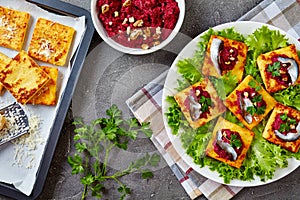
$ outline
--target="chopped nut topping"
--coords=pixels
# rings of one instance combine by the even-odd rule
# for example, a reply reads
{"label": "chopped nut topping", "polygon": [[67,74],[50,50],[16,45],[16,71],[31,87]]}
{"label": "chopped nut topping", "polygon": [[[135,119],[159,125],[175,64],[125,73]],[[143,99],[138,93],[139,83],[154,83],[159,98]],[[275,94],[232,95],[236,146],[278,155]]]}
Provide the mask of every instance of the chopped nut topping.
{"label": "chopped nut topping", "polygon": [[200,94],[200,90],[197,89],[195,92],[196,96],[199,96]]}
{"label": "chopped nut topping", "polygon": [[228,65],[232,62],[228,61],[224,63],[226,64],[227,65]]}
{"label": "chopped nut topping", "polygon": [[160,38],[160,34],[155,33],[154,35],[153,33],[153,38],[154,40],[158,40]]}
{"label": "chopped nut topping", "polygon": [[139,19],[141,20],[137,20],[133,25],[135,27],[139,27],[143,26],[143,20]]}
{"label": "chopped nut topping", "polygon": [[234,61],[236,59],[234,57],[230,57],[229,60]]}
{"label": "chopped nut topping", "polygon": [[126,30],[126,32],[129,36],[131,30],[130,26],[128,26]]}
{"label": "chopped nut topping", "polygon": [[118,17],[119,16],[119,12],[117,11],[115,11],[114,14],[115,17]]}
{"label": "chopped nut topping", "polygon": [[122,25],[125,25],[127,23],[128,19],[126,18],[125,17],[122,23]]}
{"label": "chopped nut topping", "polygon": [[156,28],[156,33],[159,34],[163,33],[161,32],[161,28],[159,27]]}
{"label": "chopped nut topping", "polygon": [[147,44],[142,44],[141,47],[144,51],[145,50],[149,49],[149,45]]}
{"label": "chopped nut topping", "polygon": [[138,29],[136,29],[132,31],[130,35],[130,39],[133,40],[137,39],[138,37],[139,36],[143,34],[142,30]]}
{"label": "chopped nut topping", "polygon": [[284,74],[287,73],[283,70],[279,70],[280,74]]}
{"label": "chopped nut topping", "polygon": [[290,129],[295,129],[297,127],[293,124],[291,124],[290,127]]}
{"label": "chopped nut topping", "polygon": [[134,17],[130,17],[129,20],[130,23],[133,23],[135,21]]}
{"label": "chopped nut topping", "polygon": [[111,26],[113,22],[110,21],[109,24]]}
{"label": "chopped nut topping", "polygon": [[243,93],[245,97],[248,97],[249,95],[249,93],[247,92],[245,92]]}
{"label": "chopped nut topping", "polygon": [[143,30],[143,31],[147,37],[150,37],[151,35],[151,29],[148,27]]}
{"label": "chopped nut topping", "polygon": [[109,5],[108,4],[104,4],[103,6],[102,4],[101,11],[102,9],[102,14],[103,14],[109,11]]}
{"label": "chopped nut topping", "polygon": [[131,4],[131,0],[126,0],[123,4],[124,7],[130,6]]}

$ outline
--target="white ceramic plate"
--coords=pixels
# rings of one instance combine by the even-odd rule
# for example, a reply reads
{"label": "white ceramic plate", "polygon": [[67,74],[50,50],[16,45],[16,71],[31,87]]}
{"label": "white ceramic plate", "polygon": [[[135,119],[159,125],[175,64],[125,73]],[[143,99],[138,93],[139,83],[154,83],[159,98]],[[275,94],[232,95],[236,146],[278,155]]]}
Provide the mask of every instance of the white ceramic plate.
{"label": "white ceramic plate", "polygon": [[146,50],[141,49],[137,48],[132,48],[126,47],[118,43],[109,37],[108,36],[102,24],[98,18],[98,10],[96,6],[98,1],[99,0],[91,0],[91,15],[94,26],[96,30],[102,39],[109,45],[113,48],[121,52],[130,54],[135,55],[139,55],[148,54],[156,51],[163,48],[164,47],[170,42],[171,42],[179,31],[183,22],[185,14],[185,0],[176,0],[178,4],[178,6],[180,10],[179,17],[175,27],[171,33],[166,40],[162,41],[159,45],[152,47]]}
{"label": "white ceramic plate", "polygon": [[[200,40],[200,36],[206,32],[204,32],[191,41],[180,53],[175,60],[172,65],[168,73],[164,87],[163,92],[163,100],[162,105],[163,113],[167,112],[169,107],[168,103],[165,100],[167,96],[173,96],[178,92],[174,89],[177,87],[177,79],[180,79],[181,76],[177,73],[177,67],[176,65],[180,59],[181,60],[185,58],[190,58],[194,55],[197,45]],[[222,177],[219,177],[219,173],[211,170],[207,167],[200,168],[199,166],[194,163],[192,158],[186,154],[185,148],[183,150],[182,144],[179,137],[172,134],[169,126],[168,125],[166,116],[164,113],[163,117],[164,124],[166,128],[169,137],[176,150],[186,163],[190,165],[193,169],[202,175],[212,180],[220,183],[224,183]],[[297,39],[294,38],[282,30],[270,25],[254,22],[250,22],[242,21],[240,22],[236,22],[228,23],[217,26],[212,29],[216,30],[220,30],[233,27],[238,32],[246,36],[250,34],[260,27],[265,26],[272,30],[278,30],[288,38],[289,42],[295,44],[297,49],[300,50],[300,44]],[[273,178],[264,182],[260,181],[259,177],[255,177],[255,180],[250,181],[233,180],[227,185],[248,187],[261,185],[273,182],[289,174],[293,171],[300,165],[300,161],[294,159],[290,159],[289,162],[288,167],[283,169],[279,168],[277,169]]]}

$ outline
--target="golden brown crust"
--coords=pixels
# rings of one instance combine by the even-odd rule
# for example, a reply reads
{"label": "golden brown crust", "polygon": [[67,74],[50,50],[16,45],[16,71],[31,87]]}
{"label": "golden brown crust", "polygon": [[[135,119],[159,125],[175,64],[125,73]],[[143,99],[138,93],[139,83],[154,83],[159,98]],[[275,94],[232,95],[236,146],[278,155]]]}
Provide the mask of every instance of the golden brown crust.
{"label": "golden brown crust", "polygon": [[58,69],[53,67],[41,66],[42,69],[47,73],[50,78],[50,79],[46,85],[35,95],[28,101],[28,104],[33,104],[50,105],[48,106],[56,105],[57,101],[56,92],[57,94],[57,83],[58,73]]}
{"label": "golden brown crust", "polygon": [[[176,101],[180,107],[184,115],[192,128],[197,128],[205,124],[216,117],[224,112],[225,112],[226,108],[221,100],[218,96],[218,95],[211,82],[210,82],[207,77],[206,79],[191,86],[176,94],[174,97]],[[186,106],[184,102],[187,99],[191,89],[199,86],[210,94],[213,105],[215,105],[214,107],[210,109],[210,116],[209,114],[207,118],[201,118],[197,120],[193,121],[190,114],[190,111]]]}
{"label": "golden brown crust", "polygon": [[[6,67],[6,65],[8,65],[12,60],[12,59],[5,55],[0,52],[0,71]],[[3,92],[4,88],[2,84],[0,82],[0,96]],[[0,76],[1,78],[1,74],[0,72]]]}
{"label": "golden brown crust", "polygon": [[[277,50],[276,50],[263,54],[259,55],[257,59],[257,64],[259,68],[261,76],[263,80],[265,87],[268,92],[275,92],[289,87],[282,84],[275,79],[267,75],[266,69],[268,65],[273,63],[272,59],[270,59],[274,56],[279,55],[285,55],[289,58],[293,59],[297,62],[298,66],[298,70],[300,73],[300,61],[298,57],[296,48],[294,44],[291,45]],[[297,81],[293,84],[295,85],[300,83],[300,77],[299,75]]]}
{"label": "golden brown crust", "polygon": [[266,106],[265,113],[261,115],[255,115],[253,118],[253,122],[249,125],[247,122],[239,111],[239,108],[237,99],[237,91],[242,91],[246,88],[250,88],[249,83],[251,81],[255,81],[256,84],[259,85],[249,74],[237,87],[232,93],[228,95],[228,96],[224,102],[225,105],[248,129],[252,130],[255,126],[259,124],[264,117],[273,109],[276,104],[277,103],[275,99],[262,88],[258,91],[257,92],[262,95],[263,98],[267,105]]}
{"label": "golden brown crust", "polygon": [[295,153],[298,152],[298,151],[300,147],[300,139],[299,139],[295,141],[289,141],[291,142],[284,141],[280,139],[275,135],[274,131],[275,131],[273,127],[272,126],[274,122],[277,115],[277,114],[284,113],[288,114],[295,119],[300,120],[300,111],[296,110],[278,103],[275,107],[273,111],[270,116],[265,128],[262,136],[267,140],[275,144],[279,145],[284,148],[290,151]]}
{"label": "golden brown crust", "polygon": [[11,9],[0,6],[0,45],[9,48],[19,51],[21,51],[23,47],[24,42],[30,17],[29,13]]}
{"label": "golden brown crust", "polygon": [[[231,166],[238,168],[240,168],[246,156],[246,154],[252,142],[255,133],[245,128],[243,128],[235,124],[228,121],[221,117],[219,117],[212,134],[212,137],[207,146],[206,151],[206,155],[222,162],[226,163]],[[223,129],[228,129],[234,132],[238,132],[240,135],[243,143],[243,147],[242,151],[239,156],[238,154],[237,160],[233,161],[221,157],[215,152],[214,147],[214,145],[216,141],[217,132]]]}
{"label": "golden brown crust", "polygon": [[49,81],[49,77],[38,65],[33,59],[28,56],[26,52],[22,51],[14,57],[10,64],[0,71],[1,76],[0,81],[3,85],[16,99],[20,103],[25,104]]}
{"label": "golden brown crust", "polygon": [[72,27],[66,26],[43,18],[39,18],[35,26],[32,38],[30,42],[28,53],[30,56],[38,60],[39,60],[56,65],[61,66],[65,65],[70,49],[75,31]]}
{"label": "golden brown crust", "polygon": [[[210,51],[212,40],[215,38],[221,39],[224,43],[224,47],[233,47],[237,49],[238,51],[238,57],[237,55],[238,60],[234,67],[231,71],[231,75],[235,75],[236,76],[239,83],[242,79],[244,70],[244,66],[246,62],[246,59],[248,48],[244,43],[237,41],[229,39],[219,36],[212,35],[209,41],[207,48],[202,70],[203,75],[207,76],[211,76],[220,77],[220,76],[217,72],[210,58]],[[222,75],[226,74],[229,70],[223,70]]]}

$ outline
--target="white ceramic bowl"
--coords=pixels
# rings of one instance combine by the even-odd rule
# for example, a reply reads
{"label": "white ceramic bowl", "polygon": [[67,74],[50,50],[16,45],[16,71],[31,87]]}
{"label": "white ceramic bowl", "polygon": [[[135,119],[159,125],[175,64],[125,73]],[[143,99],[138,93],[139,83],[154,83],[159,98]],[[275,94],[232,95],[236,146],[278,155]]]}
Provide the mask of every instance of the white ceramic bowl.
{"label": "white ceramic bowl", "polygon": [[178,6],[180,10],[179,17],[178,19],[175,27],[171,33],[168,37],[168,38],[163,41],[158,45],[145,50],[137,48],[132,48],[126,47],[118,43],[109,37],[108,36],[105,29],[104,29],[102,24],[98,17],[98,10],[96,6],[98,0],[91,0],[91,14],[93,23],[96,30],[102,39],[109,45],[113,48],[121,52],[129,54],[137,55],[148,54],[163,48],[164,47],[174,38],[179,31],[183,22],[185,13],[185,0],[176,0],[178,4]]}

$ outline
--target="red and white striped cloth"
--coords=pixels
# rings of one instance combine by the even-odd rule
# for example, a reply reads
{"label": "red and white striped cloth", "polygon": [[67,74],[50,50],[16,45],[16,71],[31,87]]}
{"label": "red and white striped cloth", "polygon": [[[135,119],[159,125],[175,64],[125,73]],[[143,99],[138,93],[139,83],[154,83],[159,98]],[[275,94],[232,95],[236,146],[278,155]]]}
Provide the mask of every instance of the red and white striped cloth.
{"label": "red and white striped cloth", "polygon": [[[230,199],[242,189],[242,187],[234,187],[220,184],[210,180],[202,176],[193,170],[180,156],[176,151],[169,139],[164,126],[162,118],[163,113],[161,108],[162,104],[162,92],[166,76],[168,71],[165,72],[141,89],[134,95],[126,101],[127,104],[130,109],[139,122],[150,122],[153,132],[152,141],[167,163],[191,199],[194,199],[203,194],[209,199],[213,200],[226,199]],[[299,39],[300,29],[300,0],[265,0],[238,20],[249,21],[256,21],[271,24],[284,30],[293,36]]]}

